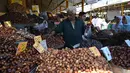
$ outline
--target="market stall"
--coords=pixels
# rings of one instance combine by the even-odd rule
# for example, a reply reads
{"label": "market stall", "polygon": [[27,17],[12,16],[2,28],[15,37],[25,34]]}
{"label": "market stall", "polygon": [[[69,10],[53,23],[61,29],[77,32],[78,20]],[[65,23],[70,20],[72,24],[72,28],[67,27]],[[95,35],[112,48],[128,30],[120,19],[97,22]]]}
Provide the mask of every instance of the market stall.
{"label": "market stall", "polygon": [[[98,30],[97,28],[91,27],[91,29],[87,31],[87,36],[84,36],[82,41],[78,45],[77,47],[72,47],[74,46],[70,44],[72,48],[63,47],[65,46],[64,34],[63,33],[57,34],[52,35],[51,33],[63,20],[57,22],[55,21],[57,17],[53,17],[52,13],[58,12],[63,13],[61,12],[70,6],[73,6],[80,5],[79,11],[80,13],[80,8],[83,12],[88,7],[84,7],[85,3],[89,1],[83,0],[46,0],[46,3],[42,0],[18,0],[18,2],[11,0],[9,0],[8,12],[7,12],[1,16],[0,17],[0,69],[0,73],[130,73],[130,53],[129,55],[130,49],[130,32],[126,31],[122,31],[116,32],[112,30]],[[120,2],[117,4],[110,4],[110,8],[104,4],[103,6],[95,7],[97,5],[93,4],[92,6],[95,5],[93,8],[95,11],[103,11],[105,12],[108,8],[113,9],[113,5],[118,10],[119,7],[120,9]],[[129,8],[129,4],[126,4],[126,2],[122,2],[125,4],[124,7]],[[58,16],[64,19],[65,14],[63,14],[63,17],[60,15]],[[49,25],[52,24],[51,28],[48,29]],[[93,1],[95,2],[93,3],[97,3],[97,0]],[[90,4],[92,4],[91,1],[92,0],[90,0]],[[44,22],[45,19],[48,22]],[[91,6],[90,6],[89,7],[91,11]],[[32,6],[32,11],[28,9],[31,9]],[[43,13],[39,14],[37,14],[41,12]],[[42,11],[45,10],[47,11]],[[113,16],[111,13],[110,14]],[[89,38],[88,36],[89,33]]]}

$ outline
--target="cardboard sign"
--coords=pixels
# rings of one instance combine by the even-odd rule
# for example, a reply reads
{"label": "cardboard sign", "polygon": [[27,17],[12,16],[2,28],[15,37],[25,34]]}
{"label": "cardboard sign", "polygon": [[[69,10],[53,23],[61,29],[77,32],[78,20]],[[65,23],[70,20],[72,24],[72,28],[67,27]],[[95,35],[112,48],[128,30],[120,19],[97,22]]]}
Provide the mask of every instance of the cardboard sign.
{"label": "cardboard sign", "polygon": [[101,56],[100,52],[99,51],[96,47],[91,47],[89,48],[92,53],[96,56]]}
{"label": "cardboard sign", "polygon": [[6,27],[12,27],[12,26],[10,21],[6,21],[4,22],[5,26]]}
{"label": "cardboard sign", "polygon": [[44,49],[40,43],[36,43],[32,46],[40,53],[43,53],[44,51]]}
{"label": "cardboard sign", "polygon": [[44,49],[47,50],[47,47],[46,40],[44,40],[40,43]]}
{"label": "cardboard sign", "polygon": [[108,48],[109,47],[104,47],[100,49],[103,51],[103,52],[108,61],[112,60],[112,57],[110,52]]}
{"label": "cardboard sign", "polygon": [[125,40],[126,44],[130,47],[130,40]]}
{"label": "cardboard sign", "polygon": [[20,42],[17,49],[16,55],[17,55],[25,50],[27,46],[27,42]]}
{"label": "cardboard sign", "polygon": [[32,10],[35,15],[39,16],[40,11],[39,10],[39,5],[32,5]]}
{"label": "cardboard sign", "polygon": [[34,39],[35,43],[40,43],[42,40],[41,36],[35,36]]}

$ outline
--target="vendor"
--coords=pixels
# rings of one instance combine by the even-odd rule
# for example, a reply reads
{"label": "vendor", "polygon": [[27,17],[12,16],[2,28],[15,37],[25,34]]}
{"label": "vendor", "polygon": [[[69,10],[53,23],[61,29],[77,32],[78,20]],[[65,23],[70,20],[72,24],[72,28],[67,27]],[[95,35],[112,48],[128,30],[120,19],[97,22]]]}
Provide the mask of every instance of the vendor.
{"label": "vendor", "polygon": [[123,26],[123,30],[126,31],[130,31],[130,16],[123,16],[122,20]]}
{"label": "vendor", "polygon": [[84,22],[81,20],[77,18],[76,17],[76,8],[74,7],[69,7],[67,10],[68,17],[66,18],[68,19],[63,20],[58,26],[55,30],[55,31],[52,32],[52,34],[59,33],[63,33],[63,37],[65,42],[65,46],[63,47],[74,48],[75,48],[76,44],[78,46],[79,44],[82,40],[82,36],[84,33],[85,28],[84,27]]}

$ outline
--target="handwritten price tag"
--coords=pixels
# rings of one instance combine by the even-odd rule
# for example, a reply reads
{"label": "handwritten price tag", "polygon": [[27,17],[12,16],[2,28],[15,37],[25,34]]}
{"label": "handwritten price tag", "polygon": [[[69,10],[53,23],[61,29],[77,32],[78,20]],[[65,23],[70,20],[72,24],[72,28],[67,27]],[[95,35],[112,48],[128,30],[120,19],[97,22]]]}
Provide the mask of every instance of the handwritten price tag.
{"label": "handwritten price tag", "polygon": [[130,40],[125,40],[126,44],[130,47]]}
{"label": "handwritten price tag", "polygon": [[40,43],[42,40],[41,36],[35,36],[34,39],[35,43]]}
{"label": "handwritten price tag", "polygon": [[27,42],[20,42],[17,49],[16,55],[20,54],[22,52],[26,49],[27,45]]}
{"label": "handwritten price tag", "polygon": [[47,48],[46,40],[44,40],[40,43],[44,49],[47,50],[48,46]]}
{"label": "handwritten price tag", "polygon": [[9,21],[5,21],[4,23],[6,27],[12,27],[11,22]]}
{"label": "handwritten price tag", "polygon": [[100,49],[103,51],[103,52],[108,61],[112,60],[112,57],[110,51],[108,47],[104,47]]}
{"label": "handwritten price tag", "polygon": [[100,52],[99,51],[96,47],[91,47],[89,48],[92,53],[96,56],[101,56]]}
{"label": "handwritten price tag", "polygon": [[39,53],[43,53],[44,51],[44,50],[43,46],[39,43],[35,43],[33,46]]}

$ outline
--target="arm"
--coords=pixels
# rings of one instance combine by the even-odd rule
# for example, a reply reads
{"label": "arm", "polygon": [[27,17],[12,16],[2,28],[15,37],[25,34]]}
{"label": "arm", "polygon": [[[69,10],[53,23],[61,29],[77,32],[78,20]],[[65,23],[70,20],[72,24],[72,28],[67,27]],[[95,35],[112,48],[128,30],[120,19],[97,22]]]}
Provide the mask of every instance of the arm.
{"label": "arm", "polygon": [[85,24],[86,23],[82,22],[82,35],[84,35],[85,29]]}
{"label": "arm", "polygon": [[62,22],[52,31],[50,36],[51,36],[57,33],[62,33],[63,31],[63,24],[65,23]]}
{"label": "arm", "polygon": [[54,31],[57,33],[62,33],[63,31],[63,29],[64,21],[62,22],[56,27]]}

